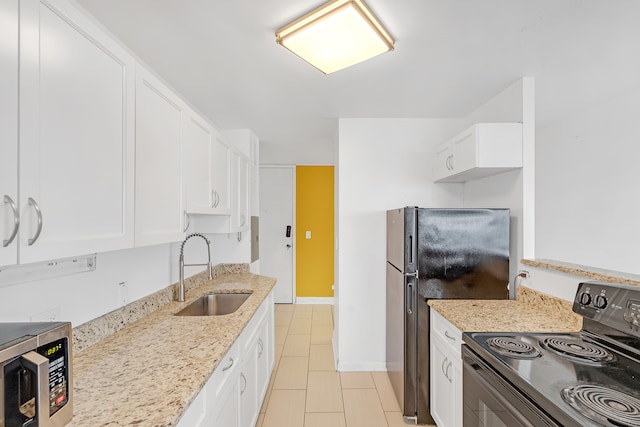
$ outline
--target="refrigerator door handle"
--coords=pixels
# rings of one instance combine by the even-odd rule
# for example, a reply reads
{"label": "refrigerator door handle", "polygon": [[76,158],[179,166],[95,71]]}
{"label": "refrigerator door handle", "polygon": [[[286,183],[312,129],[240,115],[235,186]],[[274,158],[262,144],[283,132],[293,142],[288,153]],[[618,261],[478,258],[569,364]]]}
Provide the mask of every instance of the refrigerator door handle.
{"label": "refrigerator door handle", "polygon": [[414,257],[414,253],[413,236],[411,235],[408,236],[410,250],[409,251],[409,264],[413,264]]}
{"label": "refrigerator door handle", "polygon": [[413,273],[405,273],[405,284],[407,292],[406,302],[407,314],[413,314],[414,291],[414,287],[412,282],[412,278],[417,278],[418,276],[417,272]]}

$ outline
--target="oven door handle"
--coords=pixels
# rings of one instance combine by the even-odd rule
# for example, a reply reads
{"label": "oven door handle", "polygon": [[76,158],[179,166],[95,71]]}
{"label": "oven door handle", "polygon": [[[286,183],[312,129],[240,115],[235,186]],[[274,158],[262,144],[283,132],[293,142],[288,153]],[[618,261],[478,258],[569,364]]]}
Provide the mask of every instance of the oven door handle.
{"label": "oven door handle", "polygon": [[491,396],[494,399],[514,418],[518,421],[521,426],[526,427],[537,427],[519,412],[514,405],[507,399],[487,380],[483,374],[483,371],[487,369],[483,364],[468,355],[464,355],[464,368]]}

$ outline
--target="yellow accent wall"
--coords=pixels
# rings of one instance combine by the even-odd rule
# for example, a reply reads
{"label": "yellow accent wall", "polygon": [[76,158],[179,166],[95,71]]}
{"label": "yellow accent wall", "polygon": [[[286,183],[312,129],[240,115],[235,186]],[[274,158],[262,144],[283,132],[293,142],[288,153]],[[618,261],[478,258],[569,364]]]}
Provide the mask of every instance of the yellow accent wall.
{"label": "yellow accent wall", "polygon": [[[334,252],[333,248],[334,234],[334,166],[296,166],[296,295],[300,297],[333,297],[334,293],[331,288],[334,281]],[[306,231],[311,231],[311,239],[306,238]]]}

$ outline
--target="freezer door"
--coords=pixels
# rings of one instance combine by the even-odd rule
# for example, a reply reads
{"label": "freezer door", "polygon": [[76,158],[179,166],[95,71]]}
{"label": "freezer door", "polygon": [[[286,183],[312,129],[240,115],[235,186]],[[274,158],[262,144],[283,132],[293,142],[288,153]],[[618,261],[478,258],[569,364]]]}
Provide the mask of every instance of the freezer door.
{"label": "freezer door", "polygon": [[408,207],[387,211],[387,246],[386,251],[387,257],[387,261],[404,273],[415,273],[417,266],[417,260],[416,213],[417,209],[412,207]]}
{"label": "freezer door", "polygon": [[419,292],[423,298],[502,299],[508,298],[509,267],[509,209],[420,209],[418,213],[418,267],[420,274]]}

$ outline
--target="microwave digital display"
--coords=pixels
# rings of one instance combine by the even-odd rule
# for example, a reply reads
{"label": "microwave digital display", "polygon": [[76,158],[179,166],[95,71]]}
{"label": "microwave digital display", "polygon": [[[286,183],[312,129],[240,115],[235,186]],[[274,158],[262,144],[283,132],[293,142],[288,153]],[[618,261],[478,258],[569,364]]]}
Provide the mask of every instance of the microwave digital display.
{"label": "microwave digital display", "polygon": [[67,403],[69,399],[67,378],[68,366],[68,342],[67,338],[63,338],[38,348],[37,352],[49,360],[49,404],[50,416],[55,413]]}

